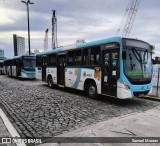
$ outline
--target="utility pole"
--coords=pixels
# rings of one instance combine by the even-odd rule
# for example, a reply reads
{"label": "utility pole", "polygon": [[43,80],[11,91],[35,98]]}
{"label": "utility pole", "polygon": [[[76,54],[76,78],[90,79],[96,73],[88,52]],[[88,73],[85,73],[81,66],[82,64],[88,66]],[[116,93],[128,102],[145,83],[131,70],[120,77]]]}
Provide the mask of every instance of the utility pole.
{"label": "utility pole", "polygon": [[52,20],[52,49],[54,49],[58,46],[57,37],[57,21],[56,14],[56,10],[51,10],[53,11]]}
{"label": "utility pole", "polygon": [[30,30],[29,17],[29,4],[35,4],[32,2],[29,1],[31,0],[24,1],[22,0],[21,2],[26,4],[27,8],[27,12],[28,24],[28,42],[29,52],[29,56],[31,54],[30,41]]}

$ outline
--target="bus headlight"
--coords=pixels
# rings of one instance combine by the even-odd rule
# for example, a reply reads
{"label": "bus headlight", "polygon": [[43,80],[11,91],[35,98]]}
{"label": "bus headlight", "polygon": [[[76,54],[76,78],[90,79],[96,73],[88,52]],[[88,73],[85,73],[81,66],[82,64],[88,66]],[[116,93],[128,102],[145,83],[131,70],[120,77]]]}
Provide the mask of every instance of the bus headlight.
{"label": "bus headlight", "polygon": [[123,82],[123,86],[124,84],[125,89],[130,90],[131,89],[127,83],[125,82]]}

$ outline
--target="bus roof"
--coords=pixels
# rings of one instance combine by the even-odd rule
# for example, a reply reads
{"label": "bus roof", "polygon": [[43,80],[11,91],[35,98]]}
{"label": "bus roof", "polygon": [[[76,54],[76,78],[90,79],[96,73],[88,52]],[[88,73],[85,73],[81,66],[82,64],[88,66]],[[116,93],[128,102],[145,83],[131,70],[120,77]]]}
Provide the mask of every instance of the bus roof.
{"label": "bus roof", "polygon": [[6,60],[19,59],[23,57],[35,57],[35,55],[23,55],[21,56],[15,56],[11,58],[5,59],[6,62]]}
{"label": "bus roof", "polygon": [[97,45],[101,45],[107,43],[117,42],[121,42],[121,39],[123,38],[119,37],[111,37],[113,38],[104,39],[91,42],[90,42],[79,44],[72,45],[63,47],[57,48],[56,49],[45,52],[38,53],[37,56],[40,55],[45,55],[55,53],[61,52],[67,50],[74,49],[78,49],[88,47],[96,46]]}

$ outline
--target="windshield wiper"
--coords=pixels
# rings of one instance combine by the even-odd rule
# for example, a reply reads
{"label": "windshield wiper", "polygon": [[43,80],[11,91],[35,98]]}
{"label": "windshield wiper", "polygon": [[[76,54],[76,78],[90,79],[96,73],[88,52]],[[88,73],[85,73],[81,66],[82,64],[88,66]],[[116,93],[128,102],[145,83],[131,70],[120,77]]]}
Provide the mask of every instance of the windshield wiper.
{"label": "windshield wiper", "polygon": [[[148,60],[148,52],[147,49],[144,53],[143,58],[143,64],[147,64]],[[145,58],[146,56],[146,52],[147,54],[147,59]]]}
{"label": "windshield wiper", "polygon": [[141,53],[137,53],[139,52],[134,48],[132,48],[132,51],[137,60],[141,63],[142,63],[142,58],[140,54]]}

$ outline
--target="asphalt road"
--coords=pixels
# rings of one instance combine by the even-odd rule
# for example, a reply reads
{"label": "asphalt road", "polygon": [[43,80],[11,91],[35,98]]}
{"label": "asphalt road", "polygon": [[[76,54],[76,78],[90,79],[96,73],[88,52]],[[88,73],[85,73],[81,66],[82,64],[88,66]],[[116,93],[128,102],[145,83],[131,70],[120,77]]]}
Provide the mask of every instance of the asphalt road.
{"label": "asphalt road", "polygon": [[6,76],[0,76],[0,105],[2,109],[3,109],[18,132],[22,137],[51,137],[55,136],[72,131],[76,129],[103,121],[105,121],[113,118],[132,113],[145,111],[153,108],[160,105],[159,102],[136,98],[127,100],[120,100],[112,98],[101,96],[100,95],[99,100],[94,100],[87,98],[83,92],[67,89],[62,89],[58,88],[52,89],[49,88],[46,83],[40,81],[32,80],[18,80],[14,78],[10,78]]}

